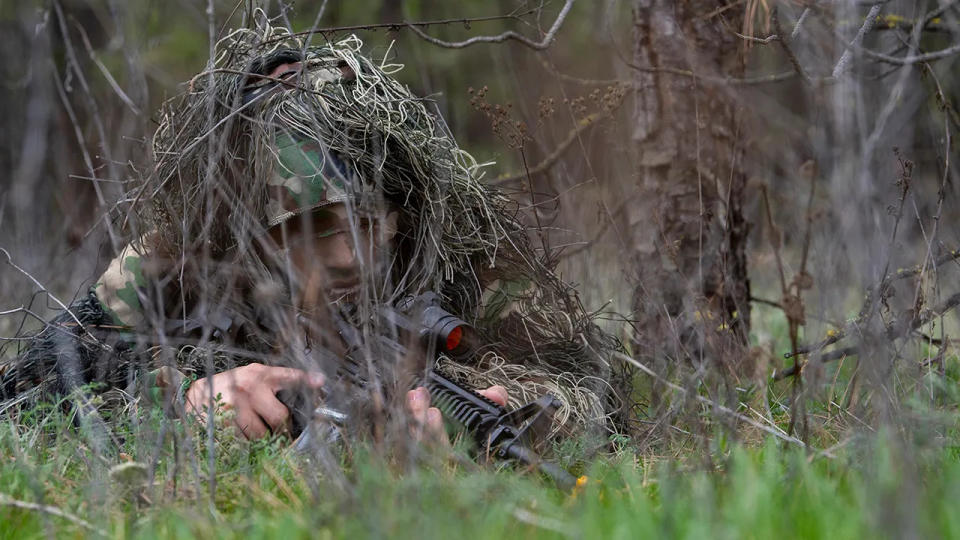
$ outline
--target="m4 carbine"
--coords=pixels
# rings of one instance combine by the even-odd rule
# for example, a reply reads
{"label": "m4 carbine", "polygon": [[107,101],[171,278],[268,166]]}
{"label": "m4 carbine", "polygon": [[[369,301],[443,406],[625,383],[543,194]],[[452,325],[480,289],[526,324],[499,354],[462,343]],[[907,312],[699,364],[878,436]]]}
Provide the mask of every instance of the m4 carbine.
{"label": "m4 carbine", "polygon": [[[469,356],[474,350],[473,330],[467,323],[442,308],[436,293],[428,292],[416,297],[409,297],[395,306],[379,306],[371,316],[379,331],[365,342],[359,329],[348,321],[358,319],[354,312],[337,318],[337,330],[348,348],[343,361],[339,363],[338,375],[351,383],[361,386],[365,384],[363,352],[375,351],[403,359],[409,351],[401,342],[404,338],[422,348],[429,362],[421,383],[428,389],[432,402],[444,415],[460,424],[472,437],[482,456],[516,461],[526,467],[535,467],[552,478],[561,489],[570,490],[576,485],[576,479],[560,466],[542,459],[532,449],[533,443],[549,430],[553,415],[561,403],[554,396],[547,394],[532,402],[511,411],[440,373],[434,367],[441,353],[457,359]],[[319,406],[313,415],[340,425],[347,420],[347,415],[334,409]],[[309,425],[296,443],[298,448],[308,448],[315,426]]]}

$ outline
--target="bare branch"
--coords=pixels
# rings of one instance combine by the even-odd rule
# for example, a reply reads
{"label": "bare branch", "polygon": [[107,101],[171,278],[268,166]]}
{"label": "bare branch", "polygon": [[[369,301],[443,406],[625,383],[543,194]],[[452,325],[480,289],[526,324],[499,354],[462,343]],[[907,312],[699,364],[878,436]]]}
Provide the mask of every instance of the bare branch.
{"label": "bare branch", "polygon": [[832,77],[836,78],[845,72],[852,58],[854,48],[858,48],[862,42],[866,34],[873,28],[882,7],[879,3],[872,6],[866,17],[864,22],[849,47],[847,47],[832,72]]}
{"label": "bare branch", "polygon": [[[666,67],[643,66],[623,60],[627,67],[637,71],[649,73],[663,73],[693,78],[711,83],[736,85],[753,85],[774,83],[789,80],[796,76],[796,72],[792,71],[746,78],[710,76],[679,68]],[[583,85],[610,85],[617,84],[626,86],[639,87],[635,82],[617,79],[584,79],[559,72],[541,59],[541,63],[549,72],[565,81]],[[816,82],[826,84],[835,82],[833,78],[826,77],[817,79]],[[760,40],[760,38],[751,38],[737,34],[744,38]]]}
{"label": "bare branch", "polygon": [[126,104],[134,114],[139,115],[141,111],[127,94],[123,90],[101,60],[96,56],[85,29],[71,16],[71,21],[78,30],[85,48],[90,58],[100,71],[111,87],[124,104]]}
{"label": "bare branch", "polygon": [[918,63],[934,61],[955,55],[960,54],[960,43],[934,52],[904,57],[896,57],[857,46],[857,50],[867,56],[880,61],[897,65],[910,65]]}
{"label": "bare branch", "polygon": [[803,9],[803,11],[799,17],[792,32],[791,31],[790,40],[796,39],[799,34],[803,24],[808,16],[811,10],[809,7]]}
{"label": "bare branch", "polygon": [[[13,262],[12,257],[6,249],[0,247],[0,252],[7,258],[6,263],[33,282],[44,294],[70,315],[70,316],[81,328],[83,325],[72,311],[60,300],[54,295],[35,278],[28,272]],[[99,341],[96,342],[100,345]]]}
{"label": "bare branch", "polygon": [[[804,81],[809,83],[810,79],[804,70],[795,54],[791,48],[789,42],[789,38],[784,37],[776,39],[796,72]],[[772,13],[772,21],[778,36],[785,36],[779,20],[778,10],[775,7]]]}
{"label": "bare branch", "polygon": [[[943,315],[960,305],[960,293],[956,293],[939,305],[933,308],[923,315],[916,317],[904,327],[895,326],[888,328],[887,335],[888,339],[893,340],[904,337],[920,328],[934,319]],[[828,352],[814,358],[823,363],[853,355],[859,354],[861,346],[850,346]],[[798,374],[804,365],[798,362],[783,371],[775,371],[771,377],[775,380],[780,380]]]}
{"label": "bare branch", "polygon": [[541,41],[536,42],[512,30],[493,36],[476,36],[463,41],[451,42],[432,37],[427,34],[412,23],[407,23],[407,27],[423,39],[433,44],[441,47],[458,49],[481,43],[499,43],[511,40],[517,41],[535,50],[543,50],[549,47],[572,7],[574,0],[566,0],[555,21]]}
{"label": "bare branch", "polygon": [[[851,346],[831,351],[818,357],[819,362],[824,363],[834,360],[856,355],[859,353],[859,347],[855,346]],[[797,375],[805,364],[797,362],[793,365],[783,370],[775,370],[771,376],[774,381],[778,381]]]}
{"label": "bare branch", "polygon": [[502,20],[521,20],[521,17],[537,12],[536,8],[522,12],[503,15],[478,17],[470,18],[457,18],[409,22],[405,21],[399,22],[383,23],[316,28],[310,30],[290,33],[263,41],[264,44],[285,40],[294,36],[309,36],[340,32],[351,32],[361,30],[375,30],[379,29],[396,30],[408,27],[427,27],[433,25],[461,24],[466,25],[476,22],[482,22]]}
{"label": "bare branch", "polygon": [[[107,163],[109,168],[113,169],[105,126],[102,119],[97,102],[82,70],[72,43],[61,4],[60,0],[54,0],[53,4],[59,29],[62,36],[66,54],[66,61],[65,74],[73,73],[79,82],[91,113],[91,117],[100,141],[103,160]],[[58,93],[71,121],[90,176],[96,176],[91,157],[87,149],[85,139],[65,90],[56,66],[51,58],[52,70],[58,75],[54,78]],[[93,182],[93,188],[100,206],[107,206],[107,200],[99,183]],[[109,238],[114,245],[118,244],[118,235],[111,222],[105,221]],[[108,175],[112,177],[118,176],[112,173]]]}
{"label": "bare branch", "polygon": [[[908,28],[912,30],[912,41],[916,47],[923,32],[936,29],[939,27],[931,27],[944,12],[960,3],[960,0],[954,0],[938,7],[928,12],[922,17],[914,21],[908,21],[909,25],[891,16],[882,17],[876,16],[872,22],[869,18],[864,24],[870,22],[875,26],[879,22],[878,29]],[[960,44],[953,45],[935,52],[904,57],[899,57],[865,48],[861,46],[861,41],[855,41],[846,52],[849,53],[851,49],[873,59],[899,66],[908,65],[942,59],[960,53]]]}
{"label": "bare branch", "polygon": [[[805,354],[818,351],[838,341],[847,335],[847,333],[855,328],[861,321],[860,316],[857,319],[847,324],[844,328],[833,331],[830,336],[817,344],[805,346],[798,348],[796,354]],[[920,274],[924,269],[918,265],[917,267],[904,270],[900,270],[884,279],[876,289],[877,294],[887,289],[892,281],[908,278]],[[960,249],[951,251],[935,260],[931,266],[938,267],[950,261],[956,260],[960,259]],[[791,358],[793,353],[785,353],[784,358]]]}
{"label": "bare branch", "polygon": [[33,503],[10,498],[5,495],[0,494],[0,506],[10,506],[30,510],[38,511],[62,518],[93,532],[105,537],[108,536],[107,532],[76,516],[54,506]]}
{"label": "bare branch", "polygon": [[765,38],[756,38],[758,37],[744,35],[737,32],[734,32],[737,36],[744,40],[765,45],[770,43],[770,42],[779,40],[781,38],[775,34],[769,36]]}
{"label": "bare branch", "polygon": [[564,81],[586,86],[606,86],[613,85],[632,86],[634,83],[630,81],[617,79],[588,79],[574,76],[558,71],[546,58],[544,54],[537,54],[535,57],[548,73]]}
{"label": "bare branch", "polygon": [[[653,73],[664,73],[693,78],[699,80],[718,84],[741,85],[750,85],[772,83],[788,80],[793,78],[797,75],[795,71],[790,71],[776,74],[745,78],[729,77],[721,77],[701,74],[690,70],[668,67],[641,66],[630,62],[625,62],[628,67],[637,71]],[[823,78],[816,82],[833,82],[833,78]]]}

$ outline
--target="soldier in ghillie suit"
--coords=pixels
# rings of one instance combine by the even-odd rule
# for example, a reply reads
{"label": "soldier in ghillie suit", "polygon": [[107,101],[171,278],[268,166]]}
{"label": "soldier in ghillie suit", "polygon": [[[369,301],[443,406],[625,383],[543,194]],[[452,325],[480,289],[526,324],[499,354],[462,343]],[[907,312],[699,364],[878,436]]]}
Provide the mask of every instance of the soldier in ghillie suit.
{"label": "soldier in ghillie suit", "polygon": [[[475,327],[480,345],[469,359],[441,358],[438,369],[474,388],[488,388],[487,397],[516,406],[549,391],[562,402],[554,428],[575,433],[590,425],[613,430],[620,397],[613,386],[606,353],[617,344],[597,329],[571,289],[537,256],[514,204],[500,192],[481,183],[481,168],[453,139],[427,104],[390,76],[399,66],[375,64],[361,54],[357,38],[317,47],[261,20],[255,29],[239,29],[222,40],[209,68],[192,79],[185,94],[165,104],[153,142],[153,171],[126,198],[127,210],[119,222],[130,240],[89,293],[38,333],[29,349],[2,368],[3,411],[79,390],[98,392],[105,407],[139,399],[184,403],[202,415],[214,394],[237,411],[238,424],[247,436],[260,436],[285,424],[290,412],[273,398],[277,390],[298,383],[320,387],[319,373],[333,368],[317,358],[335,358],[343,350],[329,319],[345,302],[355,306],[387,305],[433,290],[446,308]],[[425,412],[424,396],[416,391],[408,395],[412,408]]]}

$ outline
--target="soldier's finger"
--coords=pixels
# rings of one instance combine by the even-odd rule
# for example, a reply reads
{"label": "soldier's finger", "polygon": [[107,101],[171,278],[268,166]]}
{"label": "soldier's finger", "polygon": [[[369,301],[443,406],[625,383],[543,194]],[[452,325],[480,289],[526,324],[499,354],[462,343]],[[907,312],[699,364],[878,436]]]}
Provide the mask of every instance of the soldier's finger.
{"label": "soldier's finger", "polygon": [[437,407],[430,407],[426,412],[426,430],[436,437],[443,435],[443,422],[441,413]]}
{"label": "soldier's finger", "polygon": [[270,428],[274,433],[278,433],[287,429],[290,416],[290,411],[282,402],[278,400],[275,394],[267,393],[263,393],[257,395],[253,405],[254,410],[259,416]]}
{"label": "soldier's finger", "polygon": [[281,389],[292,389],[302,384],[306,384],[313,389],[318,389],[322,387],[325,381],[323,374],[318,372],[309,372],[302,370],[293,368],[272,366],[266,366],[263,375],[263,379],[271,388],[274,392]]}
{"label": "soldier's finger", "polygon": [[429,395],[424,387],[420,387],[413,390],[408,391],[407,396],[407,406],[410,413],[418,420],[422,420],[424,415],[429,407]]}
{"label": "soldier's finger", "polygon": [[255,412],[251,409],[246,409],[243,414],[238,414],[234,422],[236,426],[248,440],[258,439],[263,437],[268,433],[268,428]]}
{"label": "soldier's finger", "polygon": [[493,401],[501,406],[506,406],[508,401],[508,393],[505,387],[497,385],[495,385],[479,392],[482,395]]}

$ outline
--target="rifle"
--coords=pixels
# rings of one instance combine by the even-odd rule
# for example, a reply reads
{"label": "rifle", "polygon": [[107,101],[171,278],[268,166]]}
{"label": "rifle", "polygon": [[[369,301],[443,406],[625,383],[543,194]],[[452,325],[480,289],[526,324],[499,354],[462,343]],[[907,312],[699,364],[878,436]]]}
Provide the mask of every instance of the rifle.
{"label": "rifle", "polygon": [[[532,444],[548,431],[553,415],[561,404],[556,397],[546,394],[534,401],[511,411],[433,369],[441,353],[461,359],[474,351],[473,329],[465,322],[442,308],[436,293],[428,292],[415,297],[406,298],[395,306],[378,306],[372,315],[375,321],[390,333],[380,332],[365,342],[359,329],[347,321],[356,319],[355,307],[345,306],[343,315],[335,318],[338,333],[348,348],[342,362],[338,363],[337,376],[361,388],[367,384],[362,353],[365,349],[393,355],[397,358],[406,357],[408,350],[397,337],[406,335],[422,348],[429,362],[422,383],[430,393],[432,401],[445,416],[461,425],[472,437],[481,455],[504,460],[514,460],[524,466],[535,467],[552,478],[561,489],[572,490],[578,481],[559,465],[541,459],[532,449]],[[321,406],[313,411],[314,417],[324,419],[336,425],[347,423],[348,415],[334,408]],[[307,422],[303,432],[294,445],[299,449],[307,449],[317,435],[315,422]]]}

